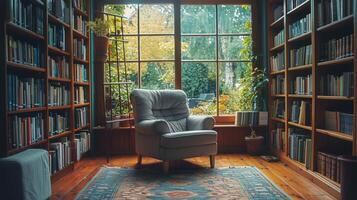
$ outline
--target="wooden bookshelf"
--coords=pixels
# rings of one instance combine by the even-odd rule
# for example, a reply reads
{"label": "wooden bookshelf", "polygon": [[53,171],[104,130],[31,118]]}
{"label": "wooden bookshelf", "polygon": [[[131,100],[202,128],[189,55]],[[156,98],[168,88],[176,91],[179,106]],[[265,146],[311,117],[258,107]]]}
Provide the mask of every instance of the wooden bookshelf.
{"label": "wooden bookshelf", "polygon": [[[357,123],[353,123],[353,134],[351,135],[337,131],[333,131],[324,129],[324,111],[332,107],[338,111],[345,112],[349,110],[353,110],[353,121],[356,121],[357,105],[354,96],[333,96],[321,95],[320,81],[321,77],[327,73],[356,72],[357,60],[353,55],[332,60],[328,60],[320,61],[320,46],[327,40],[340,37],[342,33],[341,30],[352,32],[353,38],[357,38],[357,3],[354,3],[353,14],[345,16],[339,19],[326,24],[319,25],[318,21],[319,13],[318,5],[320,0],[307,0],[288,12],[288,0],[269,0],[268,13],[272,13],[274,7],[278,4],[283,5],[284,11],[284,15],[277,20],[273,20],[273,14],[269,14],[269,29],[268,38],[269,58],[284,50],[285,70],[275,71],[270,71],[270,80],[279,75],[285,75],[285,95],[279,95],[279,98],[285,100],[285,119],[272,116],[274,110],[273,103],[277,96],[269,93],[269,106],[270,110],[269,123],[270,139],[273,140],[274,136],[271,132],[278,127],[284,127],[286,134],[284,151],[276,149],[271,140],[271,152],[281,158],[282,161],[326,190],[338,199],[340,192],[340,184],[317,172],[318,168],[318,160],[317,155],[319,151],[340,154],[337,149],[345,149],[349,150],[345,154],[357,155]],[[312,168],[308,170],[304,164],[290,158],[289,130],[292,128],[303,130],[306,135],[311,136],[312,144]],[[292,122],[290,120],[292,101],[299,101],[301,100],[311,102],[311,125],[307,126]],[[303,45],[311,45],[311,64],[307,64],[294,67],[290,66],[290,56],[289,51]],[[296,76],[311,74],[312,78],[312,95],[299,95],[295,94],[291,91],[291,80]],[[311,12],[311,31],[292,38],[289,37],[289,25],[293,23],[301,17]],[[280,30],[284,30],[285,42],[277,47],[274,47],[274,37]],[[357,85],[355,81],[353,94],[357,94]],[[356,56],[357,52],[356,47],[352,53]],[[354,80],[357,80],[357,74],[354,73]],[[353,40],[355,47],[357,46],[357,41]]]}
{"label": "wooden bookshelf", "polygon": [[[0,107],[1,119],[0,128],[3,130],[0,135],[0,156],[8,156],[23,151],[30,148],[41,148],[50,150],[50,143],[57,141],[62,138],[68,138],[70,143],[71,155],[71,164],[58,171],[52,176],[52,180],[56,180],[71,171],[74,167],[76,151],[74,141],[76,132],[87,129],[91,129],[91,110],[90,93],[91,85],[89,80],[90,76],[90,35],[88,31],[83,32],[75,29],[73,19],[68,24],[49,12],[47,1],[42,0],[43,4],[38,1],[28,1],[36,7],[40,7],[43,12],[43,35],[15,23],[10,18],[10,9],[6,9],[5,12],[0,12],[0,22],[4,25],[0,27],[0,37],[6,39],[0,41],[0,51],[4,56],[0,56],[0,63],[6,67],[1,67],[0,84],[4,95],[0,98],[1,108]],[[9,73],[15,74],[21,77],[35,77],[44,80],[44,105],[42,106],[9,111],[8,106],[8,80]],[[11,116],[25,116],[34,113],[42,113],[44,125],[42,135],[42,139],[27,145],[16,148],[13,148],[10,142],[11,135],[8,122]],[[41,62],[41,66],[34,66],[8,60],[8,36],[12,36],[24,41],[31,43],[37,43],[41,46],[39,53],[43,55]],[[70,101],[69,105],[53,106],[48,105],[49,91],[49,86],[51,83],[65,85],[69,88],[70,97]],[[49,118],[51,112],[64,112],[68,113],[69,121],[69,129],[57,134],[50,136],[49,131]],[[69,78],[53,77],[49,75],[50,66],[48,62],[48,56],[56,56],[63,57],[68,61],[69,71]],[[65,39],[66,48],[65,50],[49,45],[49,34],[48,32],[49,24],[53,24],[64,27],[66,36]],[[65,0],[69,9],[69,14],[68,19],[72,19],[73,15],[82,15],[84,20],[88,21],[90,14],[90,0],[84,0],[86,4],[86,10],[81,10],[73,6],[75,0]],[[74,57],[73,50],[73,39],[78,38],[83,39],[86,46],[85,59],[79,59]],[[87,124],[78,128],[75,127],[75,110],[81,107],[87,107]],[[82,86],[87,91],[88,101],[82,104],[75,105],[74,100],[74,94],[76,86]],[[87,71],[87,82],[78,82],[75,79],[75,64],[83,64]],[[0,1],[0,7],[7,8],[11,5],[10,0]]]}

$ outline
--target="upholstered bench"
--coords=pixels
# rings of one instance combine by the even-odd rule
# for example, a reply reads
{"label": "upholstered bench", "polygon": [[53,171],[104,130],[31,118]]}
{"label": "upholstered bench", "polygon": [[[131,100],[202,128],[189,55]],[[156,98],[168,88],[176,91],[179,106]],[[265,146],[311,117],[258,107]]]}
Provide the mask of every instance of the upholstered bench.
{"label": "upholstered bench", "polygon": [[4,158],[0,158],[0,191],[1,199],[9,199],[14,200],[19,199],[30,200],[41,200],[48,199],[51,194],[51,185],[49,169],[49,159],[47,150],[37,149],[29,149],[23,152]]}

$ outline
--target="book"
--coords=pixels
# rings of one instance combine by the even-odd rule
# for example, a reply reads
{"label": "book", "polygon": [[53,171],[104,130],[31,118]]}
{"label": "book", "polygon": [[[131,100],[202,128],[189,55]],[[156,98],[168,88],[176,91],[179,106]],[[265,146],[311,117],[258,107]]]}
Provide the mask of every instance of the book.
{"label": "book", "polygon": [[70,23],[70,13],[69,6],[66,0],[47,0],[47,2],[48,12],[54,16],[58,18],[64,22],[68,24]]}
{"label": "book", "polygon": [[348,34],[350,35],[347,35],[330,39],[321,43],[319,47],[319,61],[324,62],[322,61],[327,61],[340,59],[352,56],[354,55],[353,48],[354,50],[354,45],[353,43],[354,39],[352,34]]}
{"label": "book", "polygon": [[284,15],[284,11],[283,4],[279,4],[275,6],[274,5],[273,12],[273,17],[274,21],[278,20],[280,18]]}
{"label": "book", "polygon": [[341,162],[337,159],[339,155],[338,154],[334,154],[325,152],[318,151],[317,154],[318,159],[317,162],[317,172],[326,177],[338,183],[342,182],[341,181]]}
{"label": "book", "polygon": [[75,76],[75,81],[80,82],[88,82],[88,74],[86,65],[82,64],[74,64]]}
{"label": "book", "polygon": [[76,132],[74,141],[76,149],[76,160],[79,161],[83,155],[84,153],[88,152],[91,148],[91,135],[89,131],[81,131],[77,133]]}
{"label": "book", "polygon": [[276,77],[271,80],[271,93],[274,95],[284,94],[285,92],[285,76],[283,75],[277,75]]}
{"label": "book", "polygon": [[338,21],[344,18],[353,14],[353,0],[320,0],[317,5],[317,9],[318,15],[317,23],[319,27],[323,26],[335,21]]}
{"label": "book", "polygon": [[75,124],[75,128],[81,128],[87,126],[89,121],[88,120],[88,108],[86,107],[82,107],[80,108],[76,108],[74,112],[75,119],[74,124]]}
{"label": "book", "polygon": [[56,25],[49,23],[48,28],[48,45],[52,46],[65,51],[67,50],[66,41],[66,31],[63,25]]}
{"label": "book", "polygon": [[87,8],[87,4],[86,0],[73,0],[72,3],[73,3],[73,7],[74,7],[83,11],[84,12],[86,12]]}
{"label": "book", "polygon": [[303,34],[306,33],[311,32],[311,15],[310,13],[289,25],[289,38],[293,38]]}
{"label": "book", "polygon": [[54,173],[63,169],[68,166],[73,162],[72,160],[71,143],[69,138],[63,137],[65,138],[61,138],[56,142],[54,142],[50,143],[50,162],[51,167],[50,171],[51,171],[53,175]]}
{"label": "book", "polygon": [[48,121],[49,125],[48,129],[49,131],[49,136],[54,136],[62,133],[69,130],[70,128],[70,126],[69,121],[70,123],[69,112],[67,111],[62,112],[56,111],[58,112],[50,112]]}
{"label": "book", "polygon": [[312,75],[310,74],[303,76],[296,76],[294,80],[293,78],[291,81],[290,88],[291,86],[290,90],[293,94],[302,95],[312,95]]}
{"label": "book", "polygon": [[73,17],[73,25],[74,29],[78,31],[84,35],[86,35],[87,31],[87,21],[82,15],[78,15],[74,14]]}
{"label": "book", "polygon": [[294,67],[311,64],[312,62],[312,52],[311,45],[307,45],[299,48],[294,48],[290,50],[290,66],[288,67]]}
{"label": "book", "polygon": [[354,73],[352,72],[343,72],[341,73],[328,73],[322,76],[321,77],[319,82],[320,86],[320,92],[319,90],[320,95],[331,96],[341,96],[350,97],[354,96]]}
{"label": "book", "polygon": [[74,103],[76,104],[80,104],[87,103],[88,101],[88,88],[85,86],[75,86],[74,91]]}
{"label": "book", "polygon": [[73,49],[74,57],[79,58],[77,59],[87,60],[87,52],[86,54],[87,49],[86,44],[84,39],[74,38],[73,41]]}
{"label": "book", "polygon": [[285,143],[286,133],[284,127],[284,125],[279,123],[278,125],[277,123],[277,128],[273,130],[272,131],[272,144],[274,148],[280,152],[280,151],[284,151],[285,147]]}
{"label": "book", "polygon": [[270,58],[271,71],[273,71],[271,72],[283,70],[285,69],[285,65],[284,50],[281,52],[279,52],[275,55]]}
{"label": "book", "polygon": [[273,109],[272,109],[273,111],[272,116],[275,117],[284,119],[285,117],[285,103],[283,99],[275,99],[273,102]]}
{"label": "book", "polygon": [[280,45],[284,43],[285,42],[285,38],[284,33],[285,32],[283,28],[279,33],[274,36],[274,45],[275,47]]}
{"label": "book", "polygon": [[302,4],[307,1],[309,0],[288,0],[287,3],[287,10],[290,11]]}
{"label": "book", "polygon": [[66,79],[70,79],[70,69],[68,60],[63,56],[55,56],[49,55],[48,58],[48,73],[49,77],[60,78]]}
{"label": "book", "polygon": [[290,120],[295,123],[297,123],[303,125],[310,126],[311,124],[311,103],[307,101],[293,101],[291,107],[291,113]]}
{"label": "book", "polygon": [[289,145],[290,149],[289,154],[290,158],[306,165],[306,160],[310,160],[309,159],[312,155],[309,154],[313,153],[307,151],[309,147],[305,144],[307,140],[310,144],[311,136],[308,132],[300,129],[289,128]]}
{"label": "book", "polygon": [[334,131],[336,131],[350,135],[352,135],[353,131],[353,114],[341,112],[332,111],[326,110],[324,113],[324,129]]}
{"label": "book", "polygon": [[69,105],[70,103],[70,90],[69,85],[60,83],[58,82],[52,82],[49,84],[48,91],[48,105],[51,106],[60,106]]}
{"label": "book", "polygon": [[236,111],[235,124],[237,126],[258,126],[259,124],[259,112],[257,111],[238,111],[237,113]]}

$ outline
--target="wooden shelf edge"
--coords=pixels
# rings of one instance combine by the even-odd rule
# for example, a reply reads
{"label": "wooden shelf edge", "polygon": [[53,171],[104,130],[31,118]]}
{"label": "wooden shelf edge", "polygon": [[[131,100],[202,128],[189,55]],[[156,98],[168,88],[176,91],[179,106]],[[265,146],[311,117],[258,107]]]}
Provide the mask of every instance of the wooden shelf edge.
{"label": "wooden shelf edge", "polygon": [[49,111],[57,110],[61,110],[70,109],[71,107],[71,105],[66,105],[62,106],[48,106]]}
{"label": "wooden shelf edge", "polygon": [[289,16],[296,14],[298,12],[304,10],[302,9],[307,9],[304,7],[306,7],[310,4],[310,0],[307,0],[305,1],[296,7],[289,11],[288,11],[286,15]]}
{"label": "wooden shelf edge", "polygon": [[63,26],[68,29],[72,27],[71,26],[58,18],[55,16],[49,13],[48,14],[48,19],[50,20],[48,20],[50,24],[51,22],[54,23],[59,24]]}
{"label": "wooden shelf edge", "polygon": [[322,129],[316,129],[316,132],[321,134],[329,136],[343,140],[352,142],[353,140],[353,136],[351,135],[349,135],[345,133],[334,131]]}
{"label": "wooden shelf edge", "polygon": [[31,108],[21,109],[13,111],[9,111],[8,114],[9,115],[14,115],[24,113],[40,112],[42,112],[46,110],[46,107],[38,107],[36,108]]}
{"label": "wooden shelf edge", "polygon": [[317,99],[324,100],[336,100],[349,101],[353,101],[354,99],[354,97],[338,96],[329,96],[319,95],[318,94]]}
{"label": "wooden shelf edge", "polygon": [[30,65],[17,63],[11,61],[7,61],[6,64],[9,67],[14,69],[25,70],[30,71],[43,73],[46,72],[46,69],[41,67],[35,67]]}
{"label": "wooden shelf edge", "polygon": [[304,65],[292,67],[288,68],[288,71],[291,72],[300,71],[307,70],[311,70],[312,68],[312,64],[307,64],[309,65]]}
{"label": "wooden shelf edge", "polygon": [[302,34],[289,39],[288,38],[288,43],[292,43],[302,41],[309,39],[311,39],[312,32],[310,31],[311,32],[304,33]]}
{"label": "wooden shelf edge", "polygon": [[283,26],[284,19],[284,15],[282,16],[278,19],[270,24],[270,27],[273,28],[280,26],[279,25]]}
{"label": "wooden shelf edge", "polygon": [[285,123],[285,119],[283,119],[274,117],[272,118],[271,119],[271,120],[276,122]]}
{"label": "wooden shelf edge", "polygon": [[288,124],[289,125],[293,126],[307,130],[312,131],[312,127],[310,126],[303,125],[293,122],[289,121]]}
{"label": "wooden shelf edge", "polygon": [[305,95],[293,94],[289,94],[288,97],[291,98],[299,98],[312,99],[312,95]]}
{"label": "wooden shelf edge", "polygon": [[47,139],[45,139],[40,141],[39,141],[35,143],[33,143],[29,145],[22,147],[14,149],[9,150],[9,154],[11,155],[25,150],[31,148],[45,144],[48,142]]}
{"label": "wooden shelf edge", "polygon": [[330,23],[317,28],[317,31],[320,32],[325,32],[331,29],[332,29],[345,25],[343,24],[353,23],[353,17],[355,16],[351,15],[348,15],[350,16],[347,16],[337,21],[332,22]]}
{"label": "wooden shelf edge", "polygon": [[52,52],[53,53],[54,53],[66,56],[70,56],[70,53],[67,52],[56,47],[55,47],[48,45],[48,50]]}
{"label": "wooden shelf edge", "polygon": [[271,48],[270,51],[272,52],[279,51],[284,49],[284,45],[286,44],[282,43],[284,44],[281,44],[277,46]]}
{"label": "wooden shelf edge", "polygon": [[270,75],[274,75],[283,74],[285,73],[285,68],[284,70],[274,71],[271,72]]}
{"label": "wooden shelf edge", "polygon": [[72,133],[69,129],[68,131],[65,131],[61,133],[54,135],[48,137],[49,140],[55,139],[68,136],[69,135]]}
{"label": "wooden shelf edge", "polygon": [[88,106],[91,104],[89,103],[83,103],[81,104],[74,104],[74,107],[77,108]]}
{"label": "wooden shelf edge", "polygon": [[64,78],[52,77],[48,77],[48,80],[51,81],[55,81],[69,83],[71,82],[71,79]]}
{"label": "wooden shelf edge", "polygon": [[353,63],[354,59],[354,56],[352,56],[348,57],[339,59],[326,61],[318,62],[317,66],[320,67],[331,66],[335,65],[339,65],[349,63]]}
{"label": "wooden shelf edge", "polygon": [[14,34],[22,34],[28,36],[33,39],[40,40],[44,40],[45,38],[44,36],[37,33],[33,31],[19,25],[12,22],[8,22],[7,24],[6,22],[7,30],[11,31],[15,31],[16,33]]}

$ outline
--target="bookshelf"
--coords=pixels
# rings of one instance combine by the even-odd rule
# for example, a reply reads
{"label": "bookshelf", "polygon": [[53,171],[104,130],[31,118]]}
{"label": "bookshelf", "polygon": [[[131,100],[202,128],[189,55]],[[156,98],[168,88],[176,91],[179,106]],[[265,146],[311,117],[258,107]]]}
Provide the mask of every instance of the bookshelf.
{"label": "bookshelf", "polygon": [[[0,29],[0,36],[6,40],[0,42],[0,51],[4,56],[0,56],[1,68],[1,89],[3,95],[0,100],[1,104],[1,119],[0,128],[4,131],[0,134],[1,138],[0,150],[1,156],[8,156],[30,148],[42,148],[49,151],[50,163],[52,170],[52,179],[56,180],[71,170],[82,152],[87,151],[90,144],[90,138],[86,132],[91,129],[90,74],[90,35],[86,29],[86,23],[89,19],[90,13],[90,0],[7,0],[1,1],[0,6],[8,9],[0,14],[0,21],[3,25]],[[59,164],[56,157],[59,151],[63,152],[64,162]],[[20,47],[25,50],[19,52]]]}
{"label": "bookshelf", "polygon": [[[353,123],[356,117],[357,107],[354,96],[357,90],[357,85],[352,80],[356,80],[357,59],[355,57],[357,50],[352,48],[357,42],[350,38],[357,38],[356,2],[352,0],[334,1],[308,0],[269,0],[269,30],[268,37],[269,41],[270,77],[269,106],[270,110],[269,125],[271,148],[271,152],[280,157],[282,161],[303,175],[315,182],[338,199],[340,191],[338,165],[336,157],[342,154],[357,155],[357,123]],[[275,94],[277,77],[284,78],[282,85],[283,93]],[[276,37],[283,30],[284,40],[277,46]],[[310,109],[303,108],[299,102],[308,102]],[[277,101],[283,102],[278,107]],[[280,52],[280,58],[276,58]],[[303,160],[300,156],[306,157]],[[308,16],[305,21],[304,16]]]}

